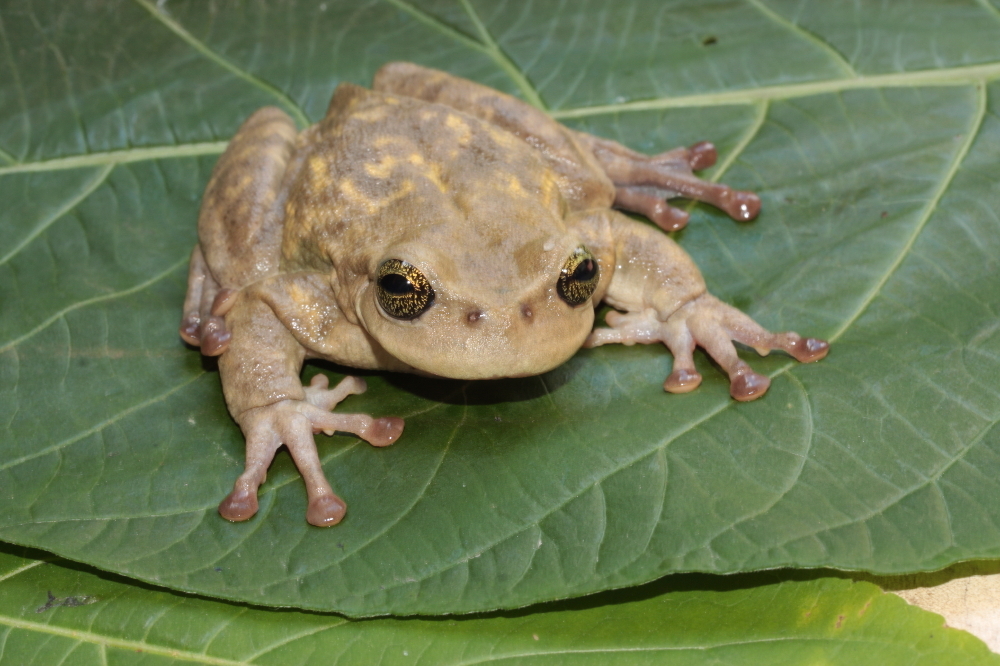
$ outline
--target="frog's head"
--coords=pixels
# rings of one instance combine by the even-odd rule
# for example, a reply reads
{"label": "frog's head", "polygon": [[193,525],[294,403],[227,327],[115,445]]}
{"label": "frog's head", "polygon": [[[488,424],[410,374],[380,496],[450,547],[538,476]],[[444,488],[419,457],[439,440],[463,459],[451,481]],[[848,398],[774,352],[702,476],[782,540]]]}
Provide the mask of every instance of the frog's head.
{"label": "frog's head", "polygon": [[594,323],[594,294],[600,279],[600,269],[594,255],[572,234],[558,234],[518,241],[507,240],[491,244],[481,235],[476,242],[480,251],[463,251],[461,243],[451,247],[436,243],[400,244],[374,262],[366,287],[357,292],[356,311],[367,330],[388,353],[422,373],[458,379],[481,379],[528,376],[545,372],[568,360],[582,345]]}

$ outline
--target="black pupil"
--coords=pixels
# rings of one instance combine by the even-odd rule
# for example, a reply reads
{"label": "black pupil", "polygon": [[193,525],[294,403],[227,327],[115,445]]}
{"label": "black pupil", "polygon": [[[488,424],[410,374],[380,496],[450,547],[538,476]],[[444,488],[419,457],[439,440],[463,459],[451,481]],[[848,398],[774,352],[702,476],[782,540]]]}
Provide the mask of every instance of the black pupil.
{"label": "black pupil", "polygon": [[408,279],[400,274],[390,273],[382,277],[379,281],[380,287],[390,294],[397,295],[406,295],[414,292],[414,287]]}
{"label": "black pupil", "polygon": [[596,264],[593,259],[587,259],[579,264],[573,274],[573,279],[576,280],[585,282],[593,279],[596,273]]}

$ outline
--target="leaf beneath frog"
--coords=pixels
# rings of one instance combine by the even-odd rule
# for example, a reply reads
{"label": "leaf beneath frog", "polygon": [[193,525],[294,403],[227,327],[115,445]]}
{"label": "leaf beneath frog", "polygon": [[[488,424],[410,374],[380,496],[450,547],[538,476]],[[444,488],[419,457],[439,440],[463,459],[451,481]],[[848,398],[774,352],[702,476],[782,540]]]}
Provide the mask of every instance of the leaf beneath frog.
{"label": "leaf beneath frog", "polygon": [[[900,572],[934,568],[968,558],[1000,556],[1000,345],[996,155],[1000,150],[997,40],[1000,18],[985,3],[957,12],[935,34],[935,61],[922,56],[933,4],[910,2],[903,22],[888,9],[861,7],[830,17],[830,8],[754,2],[733,12],[705,3],[617,3],[616,12],[580,4],[528,18],[511,6],[393,2],[368,5],[330,2],[303,10],[272,3],[242,12],[192,3],[88,5],[67,27],[62,3],[8,3],[2,13],[0,112],[0,338],[0,537],[166,586],[263,604],[337,610],[354,615],[456,612],[515,606],[639,583],[675,571],[727,572],[792,565]],[[407,432],[395,446],[379,451],[345,437],[318,438],[328,475],[351,508],[343,525],[322,531],[304,523],[305,490],[286,455],[279,456],[261,493],[261,513],[249,524],[229,525],[215,511],[242,466],[242,438],[225,411],[216,372],[177,339],[176,330],[200,195],[222,142],[250,108],[272,102],[316,119],[336,80],[366,81],[382,60],[408,58],[548,102],[566,122],[650,152],[709,138],[721,149],[715,177],[762,194],[761,218],[742,226],[699,206],[678,241],[697,259],[713,291],[771,326],[834,339],[830,358],[810,366],[745,354],[754,367],[775,377],[769,395],[756,403],[734,404],[719,371],[699,356],[704,385],[687,396],[662,393],[671,358],[661,347],[586,350],[548,376],[472,385],[379,374],[344,409],[407,417]]]}
{"label": "leaf beneath frog", "polygon": [[977,638],[945,626],[941,617],[911,606],[871,584],[829,578],[781,583],[770,573],[725,578],[701,575],[673,576],[673,585],[658,584],[602,595],[593,599],[550,605],[535,612],[452,619],[386,619],[351,621],[335,615],[249,608],[150,588],[59,561],[49,563],[12,553],[0,553],[0,623],[5,637],[0,666],[43,666],[63,662],[82,666],[125,663],[249,665],[311,663],[321,654],[324,662],[347,666],[380,663],[452,665],[490,663],[600,665],[680,663],[691,665],[769,665],[779,663],[885,663],[890,664],[959,663],[975,666],[1000,663]]}

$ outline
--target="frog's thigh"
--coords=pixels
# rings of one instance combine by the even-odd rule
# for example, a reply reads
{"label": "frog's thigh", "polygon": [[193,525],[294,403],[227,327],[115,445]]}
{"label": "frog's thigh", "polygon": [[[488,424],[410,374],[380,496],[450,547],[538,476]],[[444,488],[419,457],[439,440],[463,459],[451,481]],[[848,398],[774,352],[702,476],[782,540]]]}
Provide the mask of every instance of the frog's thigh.
{"label": "frog's thigh", "polygon": [[293,152],[297,131],[293,121],[282,111],[274,107],[266,107],[257,111],[244,122],[217,163],[205,192],[199,217],[199,240],[205,260],[214,278],[222,288],[238,289],[277,271],[280,258],[281,220],[284,201],[281,184]]}
{"label": "frog's thigh", "polygon": [[204,195],[199,216],[199,244],[192,253],[188,286],[181,326],[181,336],[188,343],[201,346],[202,354],[220,356],[227,348],[230,336],[223,319],[240,288],[277,271],[280,258],[282,196],[280,186],[293,150],[296,131],[294,124],[284,112],[274,107],[266,107],[255,112],[240,128],[217,163]]}

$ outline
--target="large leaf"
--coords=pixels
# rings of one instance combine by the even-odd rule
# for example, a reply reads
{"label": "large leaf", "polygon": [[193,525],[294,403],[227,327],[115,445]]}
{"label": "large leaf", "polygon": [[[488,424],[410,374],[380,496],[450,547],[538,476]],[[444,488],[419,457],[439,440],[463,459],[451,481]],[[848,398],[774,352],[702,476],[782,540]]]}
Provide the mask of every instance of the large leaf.
{"label": "large leaf", "polygon": [[738,665],[742,666],[811,663],[921,665],[957,663],[973,666],[1000,663],[980,641],[961,631],[944,627],[941,617],[913,607],[870,584],[825,578],[802,582],[764,582],[769,574],[724,579],[705,575],[680,577],[669,594],[661,584],[598,597],[586,603],[561,603],[530,614],[519,613],[460,619],[388,619],[350,621],[334,615],[255,609],[132,585],[83,569],[0,552],[0,666],[142,664],[211,664],[215,666],[329,664],[340,666],[380,664],[432,664],[436,666],[483,664],[605,665],[630,664]]}
{"label": "large leaf", "polygon": [[[941,17],[934,3],[712,2],[521,3],[403,2],[242,5],[144,2],[71,5],[53,2],[5,2],[0,17],[0,139],[7,162],[0,174],[0,537],[171,587],[264,604],[340,610],[350,614],[457,612],[521,605],[641,582],[678,570],[727,572],[795,564],[893,572],[935,568],[962,559],[1000,556],[1000,310],[998,192],[1000,10],[971,1]],[[701,206],[678,240],[700,263],[712,290],[774,329],[792,328],[835,341],[828,360],[800,367],[785,358],[747,359],[775,379],[769,395],[754,404],[733,403],[721,373],[699,356],[704,386],[685,397],[661,392],[671,359],[661,347],[605,348],[585,352],[542,378],[471,384],[376,374],[345,409],[407,417],[406,435],[390,449],[377,450],[345,437],[319,438],[327,472],[351,509],[343,525],[324,531],[305,524],[302,482],[284,454],[273,466],[252,523],[226,524],[214,510],[242,466],[242,437],[224,410],[217,374],[175,336],[200,193],[223,141],[253,107],[280,104],[300,118],[317,118],[337,80],[365,82],[386,59],[414,59],[545,103],[571,124],[650,152],[707,138],[719,144],[720,164],[710,175],[761,193],[765,210],[755,223],[741,226]]]}

